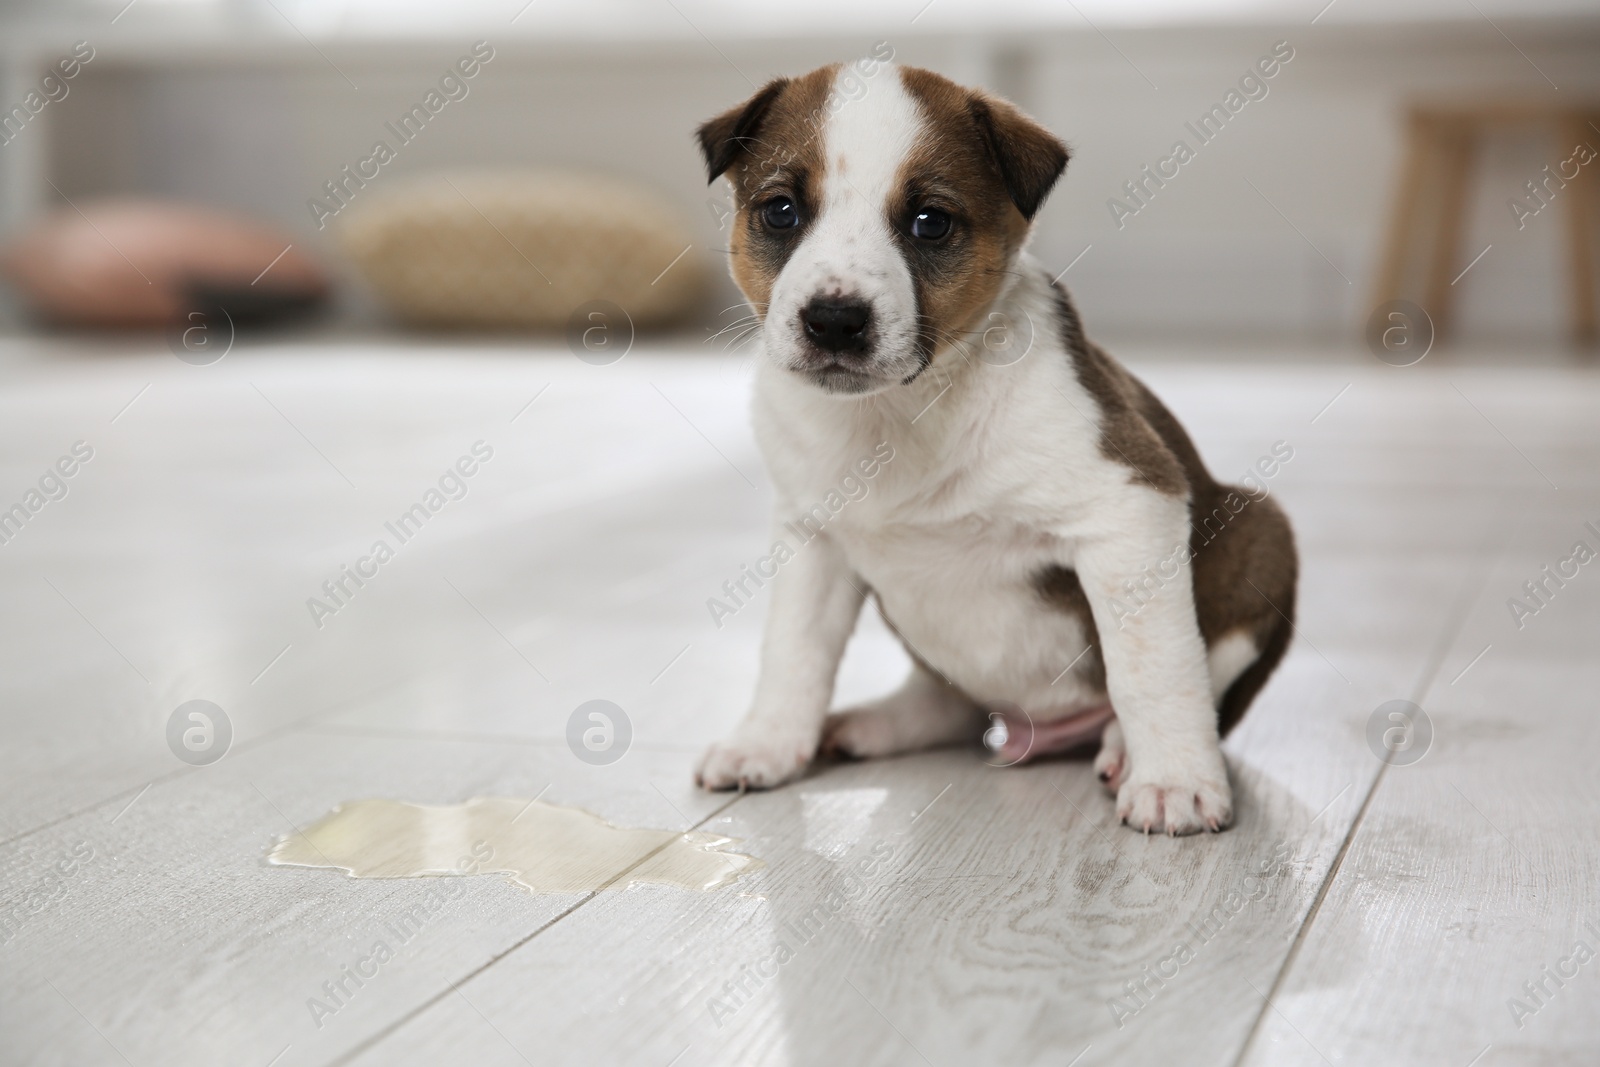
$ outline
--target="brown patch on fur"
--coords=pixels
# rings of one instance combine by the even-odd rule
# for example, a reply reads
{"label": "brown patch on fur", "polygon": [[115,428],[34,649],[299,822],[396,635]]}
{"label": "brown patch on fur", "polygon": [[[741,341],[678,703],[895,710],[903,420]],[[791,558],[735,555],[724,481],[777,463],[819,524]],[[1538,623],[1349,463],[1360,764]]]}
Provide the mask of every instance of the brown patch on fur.
{"label": "brown patch on fur", "polygon": [[971,92],[969,100],[969,114],[980,131],[991,158],[1000,172],[1007,194],[1023,217],[1031,221],[1068,163],[1070,154],[1066,146],[1008,102],[981,92]]}
{"label": "brown patch on fur", "polygon": [[[928,70],[903,66],[901,75],[903,87],[920,103],[939,148],[925,172],[938,173],[949,167],[980,171],[985,182],[1004,194],[1025,222],[1031,220],[1068,163],[1070,154],[1064,143],[1009,102],[980,90],[968,89]],[[962,158],[947,153],[959,151]]]}
{"label": "brown patch on fur", "polygon": [[[1101,410],[1101,455],[1130,467],[1134,477],[1167,494],[1188,496],[1191,524],[1189,564],[1200,634],[1208,647],[1235,629],[1249,634],[1259,651],[1257,658],[1230,686],[1219,701],[1219,727],[1223,736],[1237,723],[1281,659],[1292,636],[1298,566],[1292,531],[1286,516],[1269,497],[1252,498],[1244,489],[1215,482],[1183,427],[1148,388],[1100,348],[1086,341],[1070,297],[1057,285],[1061,335],[1078,379]],[[1034,580],[1041,593],[1063,609],[1076,614],[1088,608],[1079,586],[1075,597],[1063,594],[1056,567],[1043,572]]]}
{"label": "brown patch on fur", "polygon": [[[1065,167],[1069,153],[1059,140],[1005,101],[965,88],[925,69],[901,68],[902,85],[918,103],[928,130],[902,163],[896,180],[897,200],[885,206],[894,232],[898,233],[915,283],[925,362],[947,342],[979,326],[983,312],[998,296],[1007,270],[1029,231],[1029,219]],[[954,219],[950,235],[932,243],[909,235],[910,223],[917,212],[929,206],[947,212]]]}
{"label": "brown patch on fur", "polygon": [[757,151],[761,142],[759,132],[772,105],[790,85],[790,79],[779,78],[771,81],[759,90],[747,101],[703,123],[696,131],[708,171],[708,182],[713,181],[742,158]]}
{"label": "brown patch on fur", "polygon": [[[827,101],[839,66],[835,64],[794,79],[780,78],[768,84],[751,99],[700,126],[698,134],[712,180],[725,172],[732,186],[736,212],[730,237],[731,269],[736,284],[763,317],[776,278],[816,212],[825,163],[823,137]],[[791,198],[800,210],[801,224],[791,232],[777,234],[767,231],[755,210],[779,195]]]}
{"label": "brown patch on fur", "polygon": [[1212,482],[1185,432],[1148,390],[1103,350],[1085,340],[1075,308],[1063,288],[1055,287],[1061,336],[1078,381],[1098,406],[1100,417],[1100,453],[1107,459],[1127,465],[1137,479],[1170,496],[1190,495],[1197,479]]}

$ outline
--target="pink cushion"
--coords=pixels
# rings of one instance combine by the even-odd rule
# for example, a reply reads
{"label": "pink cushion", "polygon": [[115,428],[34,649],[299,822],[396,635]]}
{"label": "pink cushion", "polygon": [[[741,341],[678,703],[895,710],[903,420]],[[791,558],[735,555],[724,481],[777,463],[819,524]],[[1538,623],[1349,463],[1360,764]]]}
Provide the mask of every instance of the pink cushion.
{"label": "pink cushion", "polygon": [[150,201],[121,199],[78,202],[77,208],[67,206],[40,221],[0,251],[0,271],[17,287],[30,307],[43,318],[62,325],[106,327],[159,327],[180,321],[193,306],[220,293],[236,292],[255,306],[303,306],[327,295],[328,276],[297,246],[283,232],[214,210]]}

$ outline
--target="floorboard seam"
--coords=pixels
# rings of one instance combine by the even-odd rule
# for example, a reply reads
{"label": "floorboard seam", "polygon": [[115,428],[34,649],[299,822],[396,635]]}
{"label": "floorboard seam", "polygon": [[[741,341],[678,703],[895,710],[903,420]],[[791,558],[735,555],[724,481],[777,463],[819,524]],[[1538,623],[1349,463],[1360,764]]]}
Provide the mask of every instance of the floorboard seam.
{"label": "floorboard seam", "polygon": [[[301,728],[306,732],[342,736],[365,737],[399,740],[446,741],[465,743],[510,744],[532,747],[547,747],[558,748],[570,744],[565,737],[549,737],[509,734],[475,733],[328,723],[314,723]],[[650,745],[635,741],[630,743],[630,750],[681,753],[700,753],[706,745]]]}
{"label": "floorboard seam", "polygon": [[[374,700],[409,683],[415,676],[384,685],[369,693],[337,702],[331,707],[310,713],[300,718],[270,729],[256,736],[233,745],[228,749],[229,753],[245,752],[287,735],[299,732],[313,732],[320,728],[319,721],[350,710],[359,703]],[[29,837],[86,815],[105,807],[149,785],[168,781],[202,769],[186,766],[151,777],[144,785],[128,787],[100,800],[92,802],[0,841],[0,848],[8,847]]]}
{"label": "floorboard seam", "polygon": [[[85,816],[156,784],[174,780],[189,774],[200,772],[204,768],[187,766],[155,775],[141,785],[131,786],[70,812],[61,815],[0,841],[0,848],[6,848],[42,832]],[[302,730],[302,719],[273,729],[229,748],[229,752],[247,751],[276,739],[282,735]]]}
{"label": "floorboard seam", "polygon": [[[670,841],[655,849],[619,872],[598,890],[592,891],[515,942],[493,955],[463,976],[453,981],[447,980],[447,987],[379,1029],[334,1059],[327,1061],[324,1067],[343,1067],[391,1036],[406,1024],[442,1001],[462,985],[474,979],[598,897],[604,890],[611,887],[670,843]],[[742,791],[685,829],[683,834],[698,829],[750,795]]]}
{"label": "floorboard seam", "polygon": [[[1368,810],[1390,766],[1386,759],[1380,765],[1314,899],[1264,997],[1232,1067],[1242,1067],[1262,1027],[1266,1014],[1288,976],[1329,892],[1335,883],[1349,849],[1355,841]],[[1515,527],[1501,539],[1494,550],[1483,554],[1474,573],[1469,574],[1456,603],[1452,607],[1451,616],[1428,658],[1411,694],[1411,702],[1420,704],[1441,670],[1445,658],[1464,628],[1472,607],[1485,587],[1500,557],[1511,542]]]}

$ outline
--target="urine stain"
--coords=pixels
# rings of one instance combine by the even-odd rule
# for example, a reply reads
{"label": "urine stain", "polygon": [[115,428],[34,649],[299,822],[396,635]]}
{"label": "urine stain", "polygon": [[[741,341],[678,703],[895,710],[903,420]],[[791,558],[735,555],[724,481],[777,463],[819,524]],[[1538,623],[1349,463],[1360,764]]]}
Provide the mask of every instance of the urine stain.
{"label": "urine stain", "polygon": [[433,806],[386,799],[367,799],[343,803],[307,828],[277,841],[265,857],[269,865],[341,870],[355,878],[403,878],[502,874],[532,892],[586,892],[650,882],[703,892],[720,888],[765,865],[757,858],[727,849],[738,841],[713,833],[621,828],[581,809],[522,798],[475,798],[457,805]]}

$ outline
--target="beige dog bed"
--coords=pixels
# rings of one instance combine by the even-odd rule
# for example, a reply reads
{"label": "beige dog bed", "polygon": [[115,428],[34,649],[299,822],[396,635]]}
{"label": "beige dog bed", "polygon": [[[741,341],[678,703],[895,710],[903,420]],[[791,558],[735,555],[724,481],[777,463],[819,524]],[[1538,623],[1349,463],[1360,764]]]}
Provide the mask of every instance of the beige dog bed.
{"label": "beige dog bed", "polygon": [[660,325],[690,315],[706,291],[707,267],[678,211],[662,198],[631,183],[601,176],[541,171],[500,171],[428,175],[356,200],[330,226],[391,313],[410,324],[437,327],[562,329],[580,307],[601,299],[620,306],[636,326]]}

